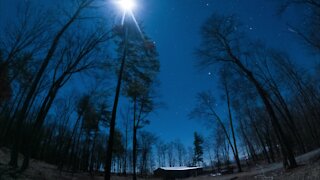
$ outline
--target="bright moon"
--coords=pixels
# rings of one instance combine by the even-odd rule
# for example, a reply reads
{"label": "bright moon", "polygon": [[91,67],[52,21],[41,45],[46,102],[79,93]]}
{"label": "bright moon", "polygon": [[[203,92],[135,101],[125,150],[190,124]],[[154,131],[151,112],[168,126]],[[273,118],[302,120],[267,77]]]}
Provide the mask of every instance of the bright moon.
{"label": "bright moon", "polygon": [[136,5],[134,1],[135,0],[119,0],[118,3],[123,10],[128,11],[132,10]]}

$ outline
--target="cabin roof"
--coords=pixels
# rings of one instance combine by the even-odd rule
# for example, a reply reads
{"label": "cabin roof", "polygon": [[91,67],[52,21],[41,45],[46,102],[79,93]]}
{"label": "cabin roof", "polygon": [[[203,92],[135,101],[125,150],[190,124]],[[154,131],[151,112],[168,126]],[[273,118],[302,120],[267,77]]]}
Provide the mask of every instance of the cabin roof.
{"label": "cabin roof", "polygon": [[158,169],[169,170],[167,171],[173,170],[171,171],[182,170],[180,171],[184,170],[188,170],[199,169],[203,167],[187,167],[183,166],[181,167],[161,167]]}

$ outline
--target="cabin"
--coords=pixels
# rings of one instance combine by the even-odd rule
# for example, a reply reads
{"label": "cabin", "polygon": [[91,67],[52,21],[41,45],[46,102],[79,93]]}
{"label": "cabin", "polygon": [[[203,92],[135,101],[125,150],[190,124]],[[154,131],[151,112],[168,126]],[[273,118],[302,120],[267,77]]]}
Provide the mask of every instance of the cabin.
{"label": "cabin", "polygon": [[203,168],[201,167],[160,167],[154,171],[154,175],[155,177],[159,177],[166,180],[170,180],[180,178],[188,178],[188,177],[201,175],[203,171]]}

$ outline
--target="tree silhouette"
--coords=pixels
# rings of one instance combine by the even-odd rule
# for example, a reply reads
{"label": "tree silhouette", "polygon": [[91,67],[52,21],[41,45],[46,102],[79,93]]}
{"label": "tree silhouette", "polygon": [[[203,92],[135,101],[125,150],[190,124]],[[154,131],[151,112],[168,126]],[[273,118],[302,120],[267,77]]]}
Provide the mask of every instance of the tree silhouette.
{"label": "tree silhouette", "polygon": [[249,81],[256,90],[260,97],[267,111],[281,147],[284,167],[297,167],[292,146],[290,143],[288,135],[286,134],[281,126],[280,121],[276,114],[275,110],[269,98],[271,96],[256,76],[245,63],[250,57],[253,63],[255,60],[255,56],[250,56],[250,49],[248,49],[252,43],[244,38],[244,34],[236,27],[240,26],[235,17],[233,16],[222,16],[217,14],[213,14],[204,25],[202,29],[202,34],[203,38],[202,45],[197,52],[200,58],[199,65],[203,67],[215,64],[228,64],[232,67],[237,69],[239,73]]}
{"label": "tree silhouette", "polygon": [[204,141],[202,136],[201,136],[196,132],[194,132],[194,143],[193,141],[194,148],[194,152],[193,165],[196,166],[201,166],[201,164],[203,161],[203,143]]}

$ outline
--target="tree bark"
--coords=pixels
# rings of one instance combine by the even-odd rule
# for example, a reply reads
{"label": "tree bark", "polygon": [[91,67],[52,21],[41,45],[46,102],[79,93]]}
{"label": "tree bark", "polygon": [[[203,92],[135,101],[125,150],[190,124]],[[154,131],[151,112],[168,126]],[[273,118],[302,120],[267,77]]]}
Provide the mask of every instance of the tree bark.
{"label": "tree bark", "polygon": [[[114,137],[116,121],[117,110],[120,92],[122,81],[123,71],[124,71],[127,53],[127,37],[125,37],[124,42],[125,45],[121,61],[120,71],[119,73],[114,102],[112,112],[110,123],[109,136],[107,144],[108,144],[107,148],[105,168],[105,174],[104,179],[106,180],[110,180],[111,176],[112,156],[113,151]],[[125,36],[127,36],[127,32],[126,33],[125,31]],[[127,28],[126,27],[126,32],[127,30]]]}

